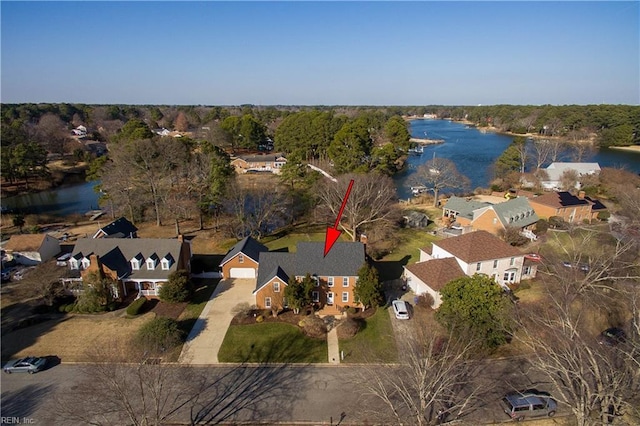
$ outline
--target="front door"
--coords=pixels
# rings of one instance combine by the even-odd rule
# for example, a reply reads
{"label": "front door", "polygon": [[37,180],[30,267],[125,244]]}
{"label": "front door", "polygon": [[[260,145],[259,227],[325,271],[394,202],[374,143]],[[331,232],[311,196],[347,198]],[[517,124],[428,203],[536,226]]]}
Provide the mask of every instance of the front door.
{"label": "front door", "polygon": [[334,293],[332,292],[328,292],[327,295],[327,303],[328,305],[332,305],[334,302]]}

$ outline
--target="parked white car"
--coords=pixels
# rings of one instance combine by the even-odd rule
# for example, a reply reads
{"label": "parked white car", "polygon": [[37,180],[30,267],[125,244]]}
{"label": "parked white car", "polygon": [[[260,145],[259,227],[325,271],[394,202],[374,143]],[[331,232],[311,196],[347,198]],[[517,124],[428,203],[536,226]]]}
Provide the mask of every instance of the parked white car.
{"label": "parked white car", "polygon": [[408,306],[406,302],[401,300],[394,300],[392,303],[393,308],[395,315],[397,319],[410,319]]}

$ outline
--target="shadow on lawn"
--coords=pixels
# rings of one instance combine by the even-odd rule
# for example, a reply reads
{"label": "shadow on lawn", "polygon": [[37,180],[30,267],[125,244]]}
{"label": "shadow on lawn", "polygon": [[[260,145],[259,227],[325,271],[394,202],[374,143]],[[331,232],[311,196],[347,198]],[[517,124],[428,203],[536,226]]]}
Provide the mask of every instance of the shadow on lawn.
{"label": "shadow on lawn", "polygon": [[382,281],[388,281],[398,279],[402,277],[403,271],[403,267],[407,265],[412,256],[406,255],[401,259],[397,261],[374,261],[374,265],[379,273],[379,279]]}

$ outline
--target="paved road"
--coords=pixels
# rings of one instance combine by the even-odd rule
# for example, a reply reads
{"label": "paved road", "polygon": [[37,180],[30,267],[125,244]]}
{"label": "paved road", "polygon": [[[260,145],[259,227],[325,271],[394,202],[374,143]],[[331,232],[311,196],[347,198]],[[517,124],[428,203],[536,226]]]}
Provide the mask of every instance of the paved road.
{"label": "paved road", "polygon": [[[213,367],[145,366],[156,371],[168,371],[173,375],[167,380],[177,400],[171,404],[185,403],[169,419],[177,423],[188,423],[190,418],[196,416],[228,421],[255,421],[324,424],[335,423],[344,414],[343,424],[373,424],[378,418],[372,412],[381,404],[364,392],[361,384],[354,379],[355,375],[371,374],[370,367],[343,365],[245,367],[217,366]],[[33,419],[33,424],[62,425],[84,424],[60,415],[61,398],[73,401],[80,410],[86,410],[90,400],[88,389],[95,381],[86,383],[87,377],[83,366],[63,364],[34,375],[20,374],[2,375],[2,415]],[[512,388],[535,387],[552,391],[528,372],[528,365],[526,359],[510,359],[487,362],[479,381],[486,383],[485,403],[467,419],[474,424],[501,423],[507,420],[498,407],[499,396]],[[198,389],[199,400],[184,401],[186,385],[192,391],[203,382],[210,386]],[[119,367],[113,374],[134,377],[138,366]],[[138,394],[137,388],[131,387],[133,398]],[[105,424],[121,424],[121,418]],[[145,371],[145,378],[155,374]]]}

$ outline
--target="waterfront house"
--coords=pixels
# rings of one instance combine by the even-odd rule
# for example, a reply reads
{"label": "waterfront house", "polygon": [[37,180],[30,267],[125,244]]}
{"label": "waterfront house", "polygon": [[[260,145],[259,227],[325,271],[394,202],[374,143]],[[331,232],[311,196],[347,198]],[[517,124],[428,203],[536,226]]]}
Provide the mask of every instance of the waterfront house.
{"label": "waterfront house", "polygon": [[559,192],[552,192],[536,197],[530,199],[529,202],[536,212],[538,216],[547,220],[551,217],[561,217],[565,222],[572,223],[581,223],[585,221],[589,222],[593,219],[592,212],[593,203],[585,198],[585,194],[582,190],[577,196],[565,191]]}
{"label": "waterfront house", "polygon": [[483,230],[496,235],[510,227],[516,228],[523,232],[532,231],[539,218],[526,197],[511,198],[495,204],[452,196],[443,207],[443,216],[448,217],[463,228],[463,233],[474,231]]}
{"label": "waterfront house", "polygon": [[125,218],[121,217],[117,219],[101,228],[94,234],[93,238],[137,238],[137,232],[138,228]]}
{"label": "waterfront house", "polygon": [[87,274],[96,272],[103,276],[113,279],[116,283],[116,297],[124,297],[137,291],[140,296],[151,298],[157,298],[162,285],[167,282],[170,274],[175,271],[184,270],[190,273],[191,251],[190,242],[180,236],[176,239],[120,238],[86,238],[78,239],[69,260],[69,274],[61,280],[66,288],[75,293],[82,290],[82,280]]}
{"label": "waterfront house", "polygon": [[546,179],[541,181],[541,185],[546,189],[556,190],[563,189],[570,189],[568,188],[562,188],[562,178],[565,172],[572,171],[576,173],[578,177],[578,181],[576,184],[575,189],[580,189],[581,185],[579,179],[584,176],[591,175],[597,175],[600,171],[600,167],[598,163],[589,163],[553,162],[545,170],[547,175]]}
{"label": "waterfront house", "polygon": [[250,171],[269,172],[276,174],[280,173],[281,169],[287,162],[286,158],[280,153],[274,154],[243,155],[232,159],[231,164],[235,169],[237,173],[245,173]]}

